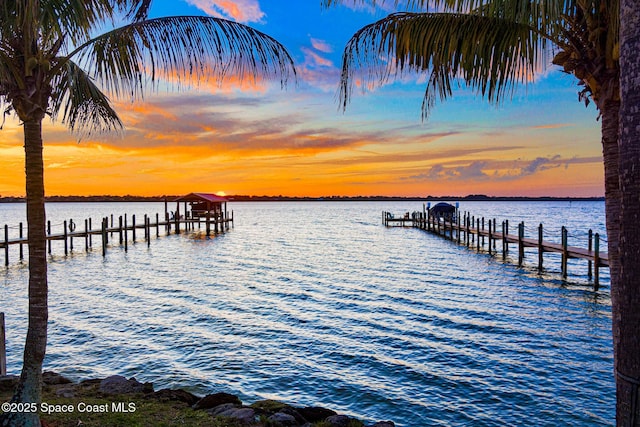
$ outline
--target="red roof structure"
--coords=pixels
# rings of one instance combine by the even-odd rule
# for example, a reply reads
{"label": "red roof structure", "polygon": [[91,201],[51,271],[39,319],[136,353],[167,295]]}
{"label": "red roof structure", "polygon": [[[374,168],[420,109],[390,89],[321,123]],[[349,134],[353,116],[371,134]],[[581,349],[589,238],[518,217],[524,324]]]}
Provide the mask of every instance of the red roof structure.
{"label": "red roof structure", "polygon": [[204,202],[219,203],[223,203],[228,202],[228,199],[224,197],[209,193],[190,193],[190,194],[180,197],[175,200],[177,202]]}

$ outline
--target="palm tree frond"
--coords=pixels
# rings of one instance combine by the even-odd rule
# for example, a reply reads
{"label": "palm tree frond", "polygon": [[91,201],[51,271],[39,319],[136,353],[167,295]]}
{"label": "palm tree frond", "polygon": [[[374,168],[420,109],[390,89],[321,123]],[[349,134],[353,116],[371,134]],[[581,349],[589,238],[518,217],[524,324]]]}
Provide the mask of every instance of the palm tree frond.
{"label": "palm tree frond", "polygon": [[398,13],[389,16],[360,30],[351,39],[344,50],[340,95],[343,108],[348,104],[355,82],[361,83],[364,89],[384,84],[392,77],[408,71],[426,72],[430,74],[423,105],[425,116],[437,96],[442,100],[450,96],[452,81],[461,80],[492,102],[499,102],[507,95],[512,93],[516,86],[532,78],[534,71],[544,67],[545,45],[529,26],[505,20],[474,15],[443,13]]}
{"label": "palm tree frond", "polygon": [[77,54],[79,63],[85,64],[92,75],[108,92],[118,96],[126,95],[136,99],[142,96],[149,85],[157,87],[159,77],[178,84],[213,80],[219,82],[230,76],[238,76],[242,78],[279,78],[282,86],[286,84],[291,74],[295,75],[293,60],[283,46],[273,38],[250,27],[223,19],[198,16],[153,19],[135,23],[112,31],[88,42],[69,56]]}
{"label": "palm tree frond", "polygon": [[98,88],[92,80],[78,65],[71,61],[67,61],[53,83],[54,91],[52,95],[50,105],[52,118],[55,122],[62,113],[62,120],[73,132],[87,137],[94,131],[101,133],[122,130],[124,126],[106,95]]}

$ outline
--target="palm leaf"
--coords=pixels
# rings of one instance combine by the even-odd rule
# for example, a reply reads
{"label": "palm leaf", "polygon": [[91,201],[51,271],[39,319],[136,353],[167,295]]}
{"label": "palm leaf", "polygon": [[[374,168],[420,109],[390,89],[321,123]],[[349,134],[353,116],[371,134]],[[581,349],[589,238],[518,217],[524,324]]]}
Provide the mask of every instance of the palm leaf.
{"label": "palm leaf", "polygon": [[94,131],[99,132],[115,131],[123,129],[123,125],[116,112],[112,107],[109,100],[90,78],[77,64],[68,60],[53,82],[54,91],[51,96],[50,109],[52,113],[52,119],[56,120],[61,114],[62,121],[73,131],[81,135],[88,136]]}
{"label": "palm leaf", "polygon": [[250,27],[223,19],[198,16],[161,18],[137,22],[112,31],[87,42],[68,56],[77,56],[78,60],[107,92],[119,97],[126,95],[135,98],[141,97],[149,86],[156,87],[160,78],[176,83],[197,83],[204,80],[222,81],[232,75],[244,78],[280,78],[281,85],[285,85],[291,75],[296,73],[292,59],[284,47],[273,38]]}
{"label": "palm leaf", "polygon": [[516,86],[527,81],[536,69],[544,66],[545,47],[536,33],[532,32],[529,26],[502,19],[473,15],[442,13],[397,13],[387,17],[358,31],[349,41],[344,51],[340,98],[345,109],[357,80],[365,89],[384,84],[392,77],[396,77],[408,71],[429,72],[429,77],[423,107],[423,115],[427,115],[436,98],[445,99],[451,95],[451,88],[457,80],[462,81],[492,102],[498,102],[513,92]]}

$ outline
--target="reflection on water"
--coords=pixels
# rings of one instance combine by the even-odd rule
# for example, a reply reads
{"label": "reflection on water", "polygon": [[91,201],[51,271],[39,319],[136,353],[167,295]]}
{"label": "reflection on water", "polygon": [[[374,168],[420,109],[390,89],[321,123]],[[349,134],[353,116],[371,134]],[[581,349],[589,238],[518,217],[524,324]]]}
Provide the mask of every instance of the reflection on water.
{"label": "reflection on water", "polygon": [[[50,338],[46,366],[75,379],[120,374],[155,383],[156,387],[182,387],[201,394],[215,390],[235,393],[246,399],[273,398],[303,405],[321,405],[366,419],[392,419],[400,426],[431,425],[613,425],[614,413],[609,294],[606,273],[600,291],[594,292],[586,276],[586,262],[573,260],[570,281],[563,281],[556,272],[540,275],[532,266],[523,269],[414,229],[386,229],[380,225],[380,211],[404,212],[423,208],[417,203],[234,203],[236,228],[213,239],[174,235],[130,246],[128,252],[114,245],[104,259],[98,249],[88,253],[77,250],[66,259],[56,248],[50,266]],[[468,204],[460,207],[480,215],[508,215],[510,221],[543,222],[549,230],[565,225],[576,232],[592,227],[602,233],[602,203],[571,204]],[[18,372],[25,330],[27,268],[16,263],[2,273],[0,292],[8,324],[9,372]],[[163,211],[163,204],[57,204],[49,207],[51,221],[92,215],[157,213]],[[544,264],[550,270],[560,271],[552,258]],[[0,204],[0,224],[7,214],[8,208]],[[585,224],[585,219],[597,219],[598,224]]]}

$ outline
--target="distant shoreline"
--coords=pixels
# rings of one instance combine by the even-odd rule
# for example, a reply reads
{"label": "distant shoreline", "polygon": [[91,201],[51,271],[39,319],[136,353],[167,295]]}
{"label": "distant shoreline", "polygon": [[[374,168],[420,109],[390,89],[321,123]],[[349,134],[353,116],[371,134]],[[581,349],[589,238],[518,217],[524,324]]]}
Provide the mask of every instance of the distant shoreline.
{"label": "distant shoreline", "polygon": [[[431,201],[504,201],[508,202],[521,201],[605,201],[604,197],[600,196],[590,197],[562,197],[544,196],[540,197],[518,196],[489,196],[483,195],[449,196],[404,197],[398,196],[327,196],[323,197],[291,196],[260,196],[238,195],[224,196],[230,201],[246,202],[257,201],[344,201],[414,201],[418,202]],[[166,201],[172,202],[180,196],[173,195],[161,196],[120,196],[100,195],[98,196],[49,196],[44,199],[48,202],[162,202]],[[0,197],[0,203],[25,203],[25,197]]]}

